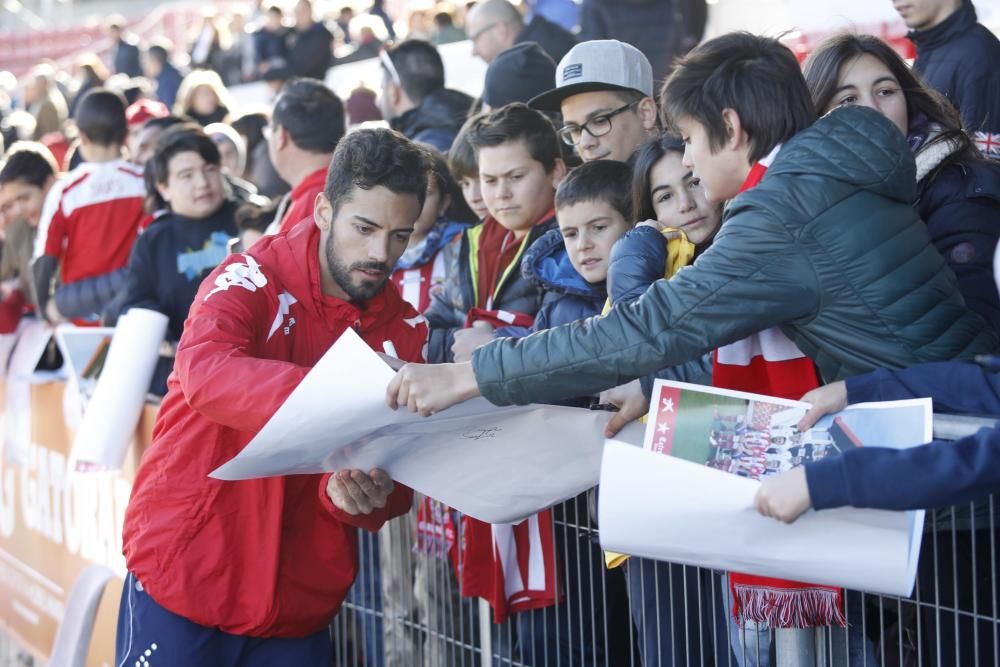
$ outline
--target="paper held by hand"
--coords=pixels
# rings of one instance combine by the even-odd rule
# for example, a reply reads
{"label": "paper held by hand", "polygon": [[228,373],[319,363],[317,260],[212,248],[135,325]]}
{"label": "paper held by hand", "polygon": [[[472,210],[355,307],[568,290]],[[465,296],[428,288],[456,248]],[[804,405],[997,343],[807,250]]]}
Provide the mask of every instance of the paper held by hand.
{"label": "paper held by hand", "polygon": [[[480,398],[424,419],[403,410],[392,411],[385,405],[385,389],[395,372],[350,329],[328,351],[254,439],[236,457],[211,473],[216,479],[233,480],[278,475],[317,473],[346,469],[384,469],[395,480],[478,519],[493,523],[515,522],[596,485],[604,445],[603,430],[608,413],[559,406],[535,405],[499,408]],[[642,430],[636,425],[623,436],[638,444]]]}
{"label": "paper held by hand", "polygon": [[762,477],[867,444],[900,448],[923,444],[931,439],[931,407],[929,399],[855,405],[836,415],[824,417],[810,430],[800,433],[795,426],[809,406],[803,403],[661,380],[655,385],[644,449],[611,442],[605,450],[600,481],[599,522],[604,549],[660,560],[907,597],[913,589],[925,512],[894,512],[848,508],[818,512],[809,511],[790,526],[758,514],[752,503]]}

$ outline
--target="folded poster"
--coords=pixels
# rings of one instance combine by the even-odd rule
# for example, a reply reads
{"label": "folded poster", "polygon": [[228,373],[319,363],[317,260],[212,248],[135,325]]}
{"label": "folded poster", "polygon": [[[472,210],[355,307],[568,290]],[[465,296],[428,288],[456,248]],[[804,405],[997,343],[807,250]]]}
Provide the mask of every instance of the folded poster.
{"label": "folded poster", "polygon": [[655,385],[644,449],[610,443],[603,458],[599,512],[602,545],[607,549],[660,560],[902,596],[909,595],[913,588],[925,512],[895,512],[849,508],[807,513],[790,526],[759,515],[752,505],[760,478],[858,446],[873,445],[900,448],[923,444],[931,439],[931,400],[925,399],[854,405],[839,414],[822,418],[812,429],[802,433],[794,426],[810,407],[804,403],[662,380]]}

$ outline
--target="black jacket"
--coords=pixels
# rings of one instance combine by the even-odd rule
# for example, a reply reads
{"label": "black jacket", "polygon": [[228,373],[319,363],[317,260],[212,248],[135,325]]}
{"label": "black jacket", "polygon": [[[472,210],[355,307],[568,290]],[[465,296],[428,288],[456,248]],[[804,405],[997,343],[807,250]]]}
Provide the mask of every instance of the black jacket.
{"label": "black jacket", "polygon": [[[1000,232],[1000,164],[985,160],[955,161],[945,160],[918,181],[917,211],[925,222],[932,241],[957,277],[959,289],[969,308],[982,316],[996,332],[1000,332],[1000,300],[994,280],[993,259]],[[933,151],[947,148],[939,143],[917,153],[916,160],[918,169],[929,160],[934,163]]]}
{"label": "black jacket", "polygon": [[292,31],[290,35],[290,49],[288,55],[289,66],[295,76],[313,78],[321,81],[325,79],[327,69],[333,64],[332,46],[333,36],[322,23],[317,22],[304,31]]}
{"label": "black jacket", "polygon": [[465,120],[474,99],[459,91],[444,88],[433,92],[423,99],[417,107],[404,113],[390,122],[391,127],[413,141],[429,144],[444,153],[448,152],[454,139]]}
{"label": "black jacket", "polygon": [[133,43],[122,38],[117,44],[114,54],[114,73],[119,74],[125,74],[131,77],[139,77],[143,75],[140,59],[139,48]]}
{"label": "black jacket", "polygon": [[515,39],[515,43],[535,42],[557,63],[579,42],[576,37],[561,26],[537,14],[521,31]]}
{"label": "black jacket", "polygon": [[[186,318],[202,281],[228,254],[228,240],[237,235],[234,216],[237,205],[228,200],[213,214],[207,218],[196,220],[170,213],[160,216],[136,241],[127,267],[126,286],[122,314],[133,308],[144,308],[162,313],[169,318],[166,340],[175,344],[180,339]],[[167,378],[172,368],[172,359],[161,359],[154,376],[150,391],[159,395],[165,394]]]}
{"label": "black jacket", "polygon": [[[434,295],[430,305],[424,314],[430,328],[428,344],[427,361],[432,364],[453,361],[452,347],[455,332],[464,327],[467,314],[473,308],[482,305],[477,303],[476,282],[472,275],[473,258],[477,255],[483,227],[482,223],[463,232],[460,252],[457,259],[457,266],[448,267],[447,278],[442,291]],[[493,308],[514,313],[520,313],[534,317],[542,305],[543,291],[539,285],[524,276],[519,266],[509,268],[504,279],[497,285]],[[553,217],[536,225],[529,233],[523,247],[525,251],[514,261],[520,263],[536,240],[549,231],[556,228],[556,219]]]}
{"label": "black jacket", "polygon": [[581,39],[587,40],[604,39],[616,39],[626,42],[640,50],[648,59],[652,67],[654,82],[659,82],[665,79],[675,56],[683,54],[699,42],[704,32],[707,13],[704,0],[583,0],[581,7]]}
{"label": "black jacket", "polygon": [[[969,132],[1000,133],[1000,40],[977,21],[976,12],[970,0],[965,0],[962,6],[944,22],[930,29],[910,32],[908,36],[916,46],[917,54],[914,67],[929,85],[946,96],[957,107]],[[997,146],[995,155],[1000,158],[1000,146]]]}

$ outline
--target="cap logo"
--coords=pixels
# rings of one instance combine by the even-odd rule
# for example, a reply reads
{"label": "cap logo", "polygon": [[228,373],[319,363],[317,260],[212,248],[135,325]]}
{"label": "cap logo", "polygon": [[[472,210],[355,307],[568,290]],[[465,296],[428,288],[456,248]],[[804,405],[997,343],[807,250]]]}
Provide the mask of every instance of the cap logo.
{"label": "cap logo", "polygon": [[562,81],[565,82],[571,79],[578,78],[583,75],[583,67],[582,63],[577,63],[575,64],[567,65],[563,71]]}

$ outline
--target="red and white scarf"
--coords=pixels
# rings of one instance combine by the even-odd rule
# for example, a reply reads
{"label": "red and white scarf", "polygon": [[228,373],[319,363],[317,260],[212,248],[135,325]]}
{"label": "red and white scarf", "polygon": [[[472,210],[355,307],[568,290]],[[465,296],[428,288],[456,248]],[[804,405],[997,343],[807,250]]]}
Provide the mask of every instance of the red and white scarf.
{"label": "red and white scarf", "polygon": [[553,606],[561,600],[562,595],[557,574],[552,510],[548,509],[515,524],[488,524],[463,515],[461,519],[459,580],[462,597],[483,597],[492,608],[495,624],[503,623],[510,615],[529,610]]}
{"label": "red and white scarf", "polygon": [[[774,327],[715,350],[712,386],[797,400],[820,384],[814,364],[779,327]],[[730,573],[729,579],[734,601],[733,614],[737,621],[749,620],[775,627],[810,627],[844,623],[842,589],[737,573]],[[739,191],[744,192],[759,184],[780,150],[780,145],[753,167]]]}
{"label": "red and white scarf", "polygon": [[[529,610],[554,606],[562,597],[558,576],[552,510],[547,509],[516,524],[489,524],[465,515],[461,515],[457,549],[454,538],[454,525],[447,507],[429,499],[418,511],[417,548],[441,556],[447,554],[453,559],[462,597],[483,597],[492,608],[495,623],[503,623],[510,615]],[[472,307],[464,325],[470,328],[475,321],[486,321],[495,328],[507,326],[530,327],[534,317],[520,313]]]}

